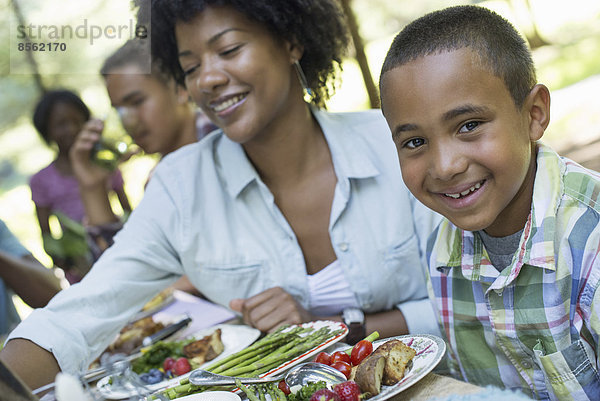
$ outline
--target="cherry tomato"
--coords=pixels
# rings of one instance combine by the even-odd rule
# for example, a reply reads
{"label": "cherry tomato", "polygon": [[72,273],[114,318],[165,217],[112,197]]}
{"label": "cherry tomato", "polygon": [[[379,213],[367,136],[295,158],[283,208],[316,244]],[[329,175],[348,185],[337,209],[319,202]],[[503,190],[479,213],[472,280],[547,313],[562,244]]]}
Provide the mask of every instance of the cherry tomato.
{"label": "cherry tomato", "polygon": [[172,371],[175,375],[179,376],[191,371],[191,366],[188,360],[184,357],[180,357],[180,358],[176,360],[173,366]]}
{"label": "cherry tomato", "polygon": [[175,363],[175,359],[171,357],[166,357],[163,363],[163,368],[165,372],[172,370],[173,366]]}
{"label": "cherry tomato", "polygon": [[325,352],[320,352],[315,359],[315,362],[324,364],[329,365],[332,363],[332,357],[329,353]]}
{"label": "cherry tomato", "polygon": [[362,340],[353,346],[350,357],[351,361],[351,365],[356,366],[365,358],[373,352],[373,346],[371,342],[367,340]]}
{"label": "cherry tomato", "polygon": [[291,391],[287,383],[283,379],[279,382],[278,387],[281,391],[285,393],[285,395],[289,395],[291,392]]}
{"label": "cherry tomato", "polygon": [[331,366],[332,367],[338,370],[343,373],[346,377],[348,379],[349,379],[352,371],[352,368],[350,364],[345,362],[339,361],[332,363]]}
{"label": "cherry tomato", "polygon": [[351,360],[350,355],[345,352],[341,351],[337,351],[332,354],[331,359],[331,365],[336,362],[341,361],[350,364]]}

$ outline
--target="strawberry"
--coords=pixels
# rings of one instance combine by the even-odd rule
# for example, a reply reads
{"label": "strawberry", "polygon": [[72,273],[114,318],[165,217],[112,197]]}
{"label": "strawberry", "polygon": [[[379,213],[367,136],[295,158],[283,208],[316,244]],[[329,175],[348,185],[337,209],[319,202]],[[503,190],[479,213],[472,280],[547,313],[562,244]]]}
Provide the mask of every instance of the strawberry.
{"label": "strawberry", "polygon": [[359,401],[361,392],[359,386],[353,381],[349,380],[341,383],[335,386],[333,390],[339,397],[339,401]]}
{"label": "strawberry", "polygon": [[176,360],[174,364],[173,363],[172,371],[175,375],[179,376],[191,371],[191,367],[189,361],[184,357],[180,357],[180,358]]}
{"label": "strawberry", "polygon": [[333,391],[326,388],[318,390],[311,396],[310,401],[340,401],[340,399],[338,395]]}
{"label": "strawberry", "polygon": [[164,372],[172,370],[173,366],[175,363],[175,359],[171,357],[168,357],[164,360],[163,365]]}
{"label": "strawberry", "polygon": [[278,388],[282,391],[283,391],[286,396],[290,394],[291,392],[290,388],[283,378],[279,383],[278,386]]}

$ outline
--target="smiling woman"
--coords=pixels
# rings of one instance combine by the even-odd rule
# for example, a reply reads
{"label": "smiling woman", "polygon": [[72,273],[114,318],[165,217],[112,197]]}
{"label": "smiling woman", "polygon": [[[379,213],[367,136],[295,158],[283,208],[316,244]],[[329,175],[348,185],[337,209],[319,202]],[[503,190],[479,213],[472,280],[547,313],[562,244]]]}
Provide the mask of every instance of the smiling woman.
{"label": "smiling woman", "polygon": [[[193,99],[215,123],[226,131],[229,138],[238,143],[246,143],[253,140],[255,135],[276,135],[280,128],[273,124],[286,115],[281,110],[303,108],[300,83],[297,79],[289,79],[293,72],[290,66],[302,56],[302,49],[300,44],[278,40],[264,26],[259,25],[226,7],[210,7],[188,22],[176,24],[176,35],[179,51],[178,55],[185,83]],[[223,89],[213,90],[218,87]]]}
{"label": "smiling woman", "polygon": [[[15,331],[1,355],[14,363],[32,386],[52,378],[52,357],[59,363],[53,368],[73,371],[81,369],[107,345],[107,340],[153,295],[185,273],[197,289],[210,300],[238,311],[245,323],[267,333],[284,324],[298,324],[321,319],[341,321],[343,310],[362,309],[360,321],[352,322],[352,330],[378,331],[382,337],[437,330],[421,272],[425,241],[438,217],[413,200],[402,182],[398,159],[385,121],[379,109],[353,113],[330,113],[323,110],[347,42],[344,19],[335,0],[185,1],[151,0],[141,5],[139,23],[145,24],[151,6],[153,58],[166,72],[184,84],[195,102],[220,129],[199,141],[169,154],[159,163],[140,204],[82,284],[59,294],[48,310],[37,310]],[[30,366],[32,360],[46,361],[46,365]],[[26,351],[31,356],[25,361],[17,357]],[[72,321],[72,313],[87,317]],[[306,92],[313,95],[306,103]]]}
{"label": "smiling woman", "polygon": [[[221,2],[207,1],[194,1],[174,5],[167,2],[138,0],[140,6],[138,14],[138,24],[152,24],[152,53],[163,62],[165,68],[179,83],[184,83],[185,77],[179,58],[182,49],[176,37],[176,24],[189,24],[204,10],[215,4],[226,4],[248,20],[258,22],[262,30],[268,30],[273,39],[301,45],[303,51],[302,58],[298,60],[306,77],[308,87],[312,89],[314,95],[312,103],[321,107],[332,93],[326,83],[336,78],[336,71],[340,66],[348,41],[345,19],[335,2],[328,1],[318,2],[289,1],[284,4],[267,1],[248,2],[243,0]],[[165,13],[171,13],[165,18]],[[154,16],[150,22],[150,15]]]}

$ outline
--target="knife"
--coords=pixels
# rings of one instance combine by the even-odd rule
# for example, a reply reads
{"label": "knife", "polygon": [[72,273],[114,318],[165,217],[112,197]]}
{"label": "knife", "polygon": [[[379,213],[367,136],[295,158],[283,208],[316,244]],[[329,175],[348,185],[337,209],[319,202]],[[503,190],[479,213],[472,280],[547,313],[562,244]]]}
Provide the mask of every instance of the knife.
{"label": "knife", "polygon": [[164,339],[172,335],[182,329],[188,326],[192,321],[191,317],[186,317],[186,318],[176,323],[170,325],[149,336],[145,337],[142,341],[141,345],[133,351],[136,352],[144,348],[152,345],[159,341]]}

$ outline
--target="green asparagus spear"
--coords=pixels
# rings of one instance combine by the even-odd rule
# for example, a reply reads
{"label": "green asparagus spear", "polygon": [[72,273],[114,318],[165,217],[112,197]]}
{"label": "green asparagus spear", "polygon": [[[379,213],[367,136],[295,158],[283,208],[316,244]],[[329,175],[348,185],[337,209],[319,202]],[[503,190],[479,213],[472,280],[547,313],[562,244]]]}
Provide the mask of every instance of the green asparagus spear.
{"label": "green asparagus spear", "polygon": [[240,365],[238,365],[221,373],[221,374],[229,376],[238,376],[263,368],[268,365],[269,367],[271,364],[271,359],[269,359],[270,356],[279,355],[287,349],[289,348],[288,344],[295,346],[305,340],[300,337],[291,341],[291,342],[273,350],[273,352],[268,353],[261,358],[257,360],[253,360],[252,363]]}
{"label": "green asparagus spear", "polygon": [[233,368],[222,373],[231,376],[238,376],[252,372],[258,373],[270,370],[284,362],[293,358],[322,343],[322,342],[336,334],[336,332],[331,333],[327,327],[324,327],[304,337],[299,338],[293,341],[291,346],[288,344],[270,353],[263,358],[250,364]]}
{"label": "green asparagus spear", "polygon": [[300,333],[305,331],[306,329],[298,326],[293,328],[286,332],[282,332],[283,328],[266,336],[240,351],[218,361],[208,366],[205,370],[217,373],[226,369],[219,369],[219,367],[224,365],[233,366],[247,358],[256,355],[258,350],[266,352],[273,347],[277,347],[288,342],[289,339]]}
{"label": "green asparagus spear", "polygon": [[265,391],[266,389],[267,393],[270,397],[272,401],[277,401],[277,397],[276,396],[272,390],[271,386],[265,386]]}
{"label": "green asparagus spear", "polygon": [[260,401],[266,401],[265,394],[265,385],[258,385],[256,386]]}
{"label": "green asparagus spear", "polygon": [[[204,369],[215,373],[228,375],[224,372],[233,367],[241,367],[260,359],[272,351],[277,349],[281,344],[273,343],[275,344],[266,345],[257,349],[245,352],[240,354],[226,362],[219,365],[212,366],[206,369]],[[241,352],[245,350],[239,351]]]}
{"label": "green asparagus spear", "polygon": [[260,401],[252,391],[248,389],[245,385],[241,383],[239,379],[236,379],[235,382],[236,382],[236,386],[242,390],[246,395],[250,401]]}

